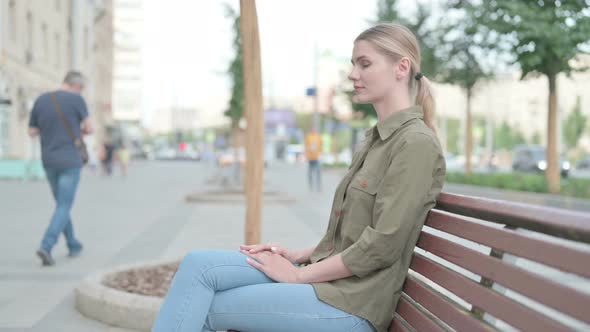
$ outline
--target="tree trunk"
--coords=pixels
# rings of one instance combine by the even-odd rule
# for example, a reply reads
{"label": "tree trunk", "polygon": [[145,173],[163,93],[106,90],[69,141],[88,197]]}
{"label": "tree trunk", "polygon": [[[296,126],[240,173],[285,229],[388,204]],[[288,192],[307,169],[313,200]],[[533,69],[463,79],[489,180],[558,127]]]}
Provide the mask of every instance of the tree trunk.
{"label": "tree trunk", "polygon": [[466,109],[466,124],[465,155],[465,172],[468,176],[471,172],[472,164],[471,166],[472,144],[472,127],[471,110],[472,88],[467,88],[466,91],[467,106]]}
{"label": "tree trunk", "polygon": [[547,75],[549,84],[548,116],[547,127],[547,149],[546,151],[547,155],[546,159],[547,159],[546,177],[550,193],[556,194],[560,192],[560,167],[558,159],[557,146],[557,78],[555,74]]}
{"label": "tree trunk", "polygon": [[247,125],[246,134],[246,207],[245,244],[254,244],[260,242],[260,232],[262,201],[263,169],[264,165],[263,157],[264,135],[261,68],[260,55],[260,45],[255,0],[240,0],[240,28],[243,45],[244,91],[244,107]]}

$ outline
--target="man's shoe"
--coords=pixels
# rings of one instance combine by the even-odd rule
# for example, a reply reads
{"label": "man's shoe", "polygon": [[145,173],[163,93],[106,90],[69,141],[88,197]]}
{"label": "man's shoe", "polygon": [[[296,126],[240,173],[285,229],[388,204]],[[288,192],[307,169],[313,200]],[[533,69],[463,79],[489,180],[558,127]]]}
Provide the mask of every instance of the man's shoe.
{"label": "man's shoe", "polygon": [[78,257],[81,253],[84,247],[80,246],[81,247],[75,250],[70,250],[68,254],[69,257],[72,258]]}
{"label": "man's shoe", "polygon": [[52,257],[51,254],[43,249],[39,249],[36,251],[36,255],[41,259],[43,266],[51,266],[55,265],[55,261]]}

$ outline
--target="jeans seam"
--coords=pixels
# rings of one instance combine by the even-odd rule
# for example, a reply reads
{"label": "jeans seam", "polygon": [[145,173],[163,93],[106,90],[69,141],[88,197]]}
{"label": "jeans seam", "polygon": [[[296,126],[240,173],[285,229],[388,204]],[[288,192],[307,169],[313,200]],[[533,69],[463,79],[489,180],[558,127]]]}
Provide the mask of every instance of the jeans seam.
{"label": "jeans seam", "polygon": [[347,331],[345,332],[350,332],[357,328],[360,324],[364,322],[364,320],[360,319],[358,322]]}
{"label": "jeans seam", "polygon": [[[192,298],[192,292],[187,292],[187,296],[185,296],[183,303],[181,307],[177,316],[177,322],[175,331],[178,331],[182,325],[187,308],[188,304]],[[234,267],[241,267],[248,268],[252,266],[232,264],[225,264],[213,266],[201,272],[201,274],[197,275],[192,278],[190,290],[194,289],[200,278],[207,272],[214,268],[231,266]]]}

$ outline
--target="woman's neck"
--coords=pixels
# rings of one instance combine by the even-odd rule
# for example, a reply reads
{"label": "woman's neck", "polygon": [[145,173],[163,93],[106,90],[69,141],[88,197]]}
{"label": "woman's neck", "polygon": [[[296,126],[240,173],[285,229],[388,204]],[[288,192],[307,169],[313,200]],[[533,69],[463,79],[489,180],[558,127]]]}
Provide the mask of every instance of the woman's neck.
{"label": "woman's neck", "polygon": [[383,99],[373,104],[377,114],[378,120],[379,122],[387,118],[393,114],[410,107],[414,104],[407,93],[391,93]]}

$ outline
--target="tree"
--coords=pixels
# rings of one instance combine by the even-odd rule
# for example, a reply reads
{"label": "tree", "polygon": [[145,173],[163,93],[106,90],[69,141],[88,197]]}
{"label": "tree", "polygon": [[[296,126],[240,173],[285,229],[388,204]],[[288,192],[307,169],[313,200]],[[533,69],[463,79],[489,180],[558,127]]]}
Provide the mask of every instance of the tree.
{"label": "tree", "polygon": [[460,119],[448,118],[450,119],[446,119],[447,123],[447,150],[452,153],[458,155],[460,152],[459,144],[460,140]]}
{"label": "tree", "polygon": [[561,73],[569,74],[573,71],[583,69],[573,67],[571,60],[581,53],[585,53],[584,46],[590,39],[590,29],[589,0],[564,0],[558,1],[540,0],[536,1],[522,0],[497,0],[491,1],[469,0],[453,0],[457,4],[466,9],[469,14],[480,26],[480,31],[497,33],[496,48],[509,52],[514,58],[514,63],[519,64],[522,71],[521,80],[531,74],[540,74],[546,76],[548,83],[547,149],[547,164],[546,175],[550,193],[556,193],[560,192],[560,168],[558,164],[557,137],[557,76]]}
{"label": "tree", "polygon": [[397,0],[377,0],[377,15],[376,20],[372,21],[373,24],[380,23],[398,23],[403,25],[410,29],[415,35],[420,46],[421,58],[421,72],[428,77],[433,77],[437,72],[437,66],[440,60],[436,57],[435,50],[437,41],[434,35],[438,28],[433,26],[428,26],[428,21],[431,15],[430,5],[421,2],[417,2],[417,9],[415,19],[409,19],[400,15],[396,8]]}
{"label": "tree", "polygon": [[443,82],[457,85],[463,89],[465,93],[466,102],[465,151],[465,174],[471,174],[471,158],[473,147],[472,118],[472,100],[475,90],[476,84],[481,81],[492,76],[484,70],[480,61],[481,47],[477,40],[482,36],[478,34],[476,23],[466,13],[461,10],[450,7],[446,9],[457,14],[457,19],[451,21],[447,19],[445,24],[439,31],[443,32],[440,36],[440,53],[439,57],[446,60],[439,65],[439,72],[437,76],[437,80]]}
{"label": "tree", "polygon": [[240,33],[240,15],[227,2],[225,5],[226,17],[234,21],[232,27],[234,33],[233,46],[235,53],[235,55],[228,68],[228,72],[232,85],[232,93],[229,104],[229,108],[224,113],[224,115],[230,118],[232,130],[238,129],[239,122],[243,116],[244,85],[243,80],[243,66],[242,57],[243,59],[242,45]]}
{"label": "tree", "polygon": [[499,127],[495,129],[494,138],[494,146],[499,149],[503,149],[510,150],[516,145],[525,143],[524,135],[520,131],[509,126],[505,120]]}
{"label": "tree", "polygon": [[[223,114],[230,118],[234,153],[234,161],[240,160],[239,155],[239,149],[240,145],[239,138],[241,138],[239,124],[244,115],[244,94],[243,61],[243,51],[240,30],[240,14],[233,9],[230,4],[225,4],[226,17],[232,19],[233,23],[232,27],[234,35],[233,46],[235,54],[228,68],[228,72],[232,85],[232,93],[229,104],[229,108]],[[240,182],[241,166],[239,162],[234,162],[233,169],[233,177],[236,184]]]}
{"label": "tree", "polygon": [[586,115],[581,112],[581,101],[580,96],[578,96],[574,108],[571,113],[567,117],[563,126],[563,133],[566,145],[569,149],[575,148],[586,127],[587,119]]}

